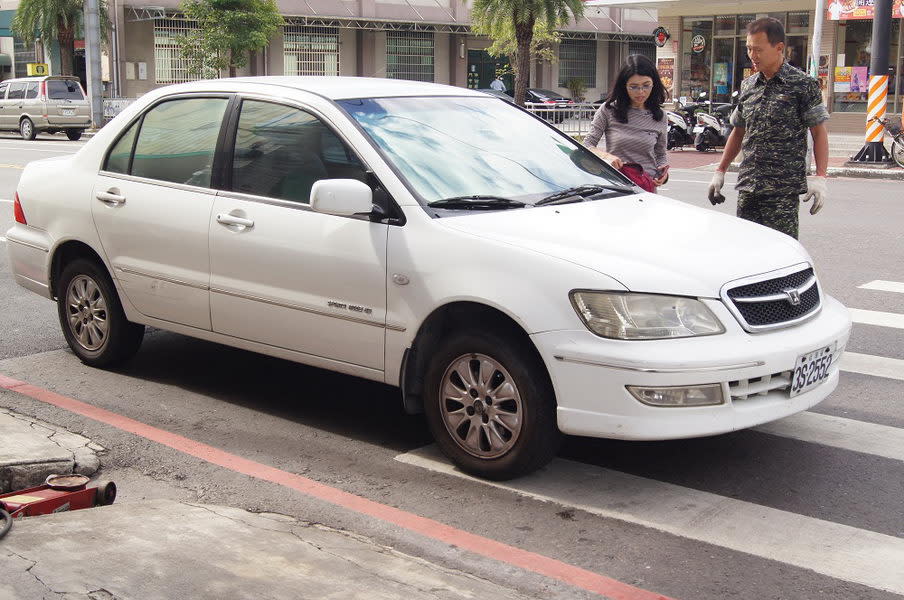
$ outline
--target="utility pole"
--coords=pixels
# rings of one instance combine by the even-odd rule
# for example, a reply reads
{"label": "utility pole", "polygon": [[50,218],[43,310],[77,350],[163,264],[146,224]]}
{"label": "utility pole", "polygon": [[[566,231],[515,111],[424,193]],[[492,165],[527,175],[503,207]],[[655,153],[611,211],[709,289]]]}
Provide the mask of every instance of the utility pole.
{"label": "utility pole", "polygon": [[825,0],[816,0],[814,25],[809,66],[809,75],[818,80],[819,60],[821,49],[821,43],[825,12]]}
{"label": "utility pole", "polygon": [[889,77],[889,58],[892,0],[875,0],[872,33],[871,59],[867,108],[866,136],[864,145],[857,155],[852,158],[852,162],[860,163],[887,164],[891,158],[883,145],[884,129],[876,120],[885,116],[887,105],[887,96]]}
{"label": "utility pole", "polygon": [[100,24],[98,6],[98,0],[86,0],[85,5],[86,64],[88,88],[88,93],[91,107],[92,125],[97,128],[103,125],[103,92],[102,83],[100,41]]}

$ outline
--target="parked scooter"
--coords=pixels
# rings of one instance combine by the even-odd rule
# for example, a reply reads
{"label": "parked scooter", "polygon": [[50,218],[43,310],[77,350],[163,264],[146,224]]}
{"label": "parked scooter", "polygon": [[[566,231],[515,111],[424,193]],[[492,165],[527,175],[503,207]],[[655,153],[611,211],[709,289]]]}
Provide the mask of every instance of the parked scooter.
{"label": "parked scooter", "polygon": [[686,120],[684,116],[674,111],[666,111],[666,115],[668,120],[667,149],[670,150],[693,144],[694,140],[694,136],[692,132],[692,125]]}
{"label": "parked scooter", "polygon": [[724,147],[733,128],[730,123],[730,117],[739,92],[735,91],[732,95],[732,103],[713,106],[710,113],[702,112],[697,113],[697,125],[693,128],[695,149],[701,152],[707,152],[720,147]]}

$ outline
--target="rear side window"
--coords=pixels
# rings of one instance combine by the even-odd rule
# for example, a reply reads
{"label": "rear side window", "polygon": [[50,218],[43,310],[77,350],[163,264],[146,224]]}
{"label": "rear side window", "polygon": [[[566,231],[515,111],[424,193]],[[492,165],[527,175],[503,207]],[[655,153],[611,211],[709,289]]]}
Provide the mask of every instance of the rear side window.
{"label": "rear side window", "polygon": [[24,99],[26,83],[12,83],[9,88],[8,96],[7,99]]}
{"label": "rear side window", "polygon": [[8,84],[4,83],[0,83],[0,99],[4,99],[5,97],[8,86]]}
{"label": "rear side window", "polygon": [[223,117],[228,103],[227,98],[188,98],[161,103],[146,113],[139,132],[130,174],[136,176],[209,188],[216,145]]}
{"label": "rear side window", "polygon": [[108,155],[104,170],[116,173],[129,174],[129,164],[134,141],[138,126],[137,122],[132,124],[126,133],[122,135],[113,147]]}
{"label": "rear side window", "polygon": [[47,91],[48,99],[53,100],[83,100],[84,96],[79,83],[74,80],[52,80],[47,80]]}
{"label": "rear side window", "polygon": [[37,82],[29,83],[26,89],[25,99],[32,99],[37,98],[38,92],[38,86]]}

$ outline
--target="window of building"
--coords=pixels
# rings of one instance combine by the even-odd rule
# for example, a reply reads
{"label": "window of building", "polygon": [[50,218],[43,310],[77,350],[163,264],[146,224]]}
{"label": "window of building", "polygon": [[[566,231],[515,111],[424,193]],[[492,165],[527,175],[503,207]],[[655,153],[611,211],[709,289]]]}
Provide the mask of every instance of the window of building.
{"label": "window of building", "polygon": [[165,181],[205,187],[209,187],[216,145],[228,100],[224,98],[188,98],[164,102],[151,109],[144,117],[135,147],[131,171],[132,175]]}
{"label": "window of building", "polygon": [[179,83],[198,80],[202,78],[199,74],[192,73],[189,68],[189,63],[182,56],[177,40],[198,27],[196,22],[183,19],[154,19],[154,28],[155,79],[157,83],[164,84]]}
{"label": "window of building", "polygon": [[366,181],[366,172],[360,162],[331,129],[311,114],[293,107],[258,101],[244,101],[242,106],[235,143],[232,177],[233,191],[308,204],[311,190],[317,180],[332,178],[351,178]]}
{"label": "window of building", "polygon": [[596,58],[597,49],[595,40],[579,40],[563,39],[559,47],[559,87],[566,87],[569,79],[575,78],[583,80],[584,84],[588,89],[596,87]]}
{"label": "window of building", "polygon": [[340,41],[338,28],[332,27],[319,27],[296,25],[285,25],[284,30],[284,74],[293,76],[308,75],[340,75]]}
{"label": "window of building", "polygon": [[685,97],[690,101],[698,100],[700,92],[710,93],[712,66],[713,18],[684,18],[681,38],[682,56],[682,67],[681,90],[680,96]]}
{"label": "window of building", "polygon": [[[844,56],[844,66],[834,69],[834,101],[833,110],[837,112],[866,112],[872,48],[872,20],[849,20],[838,24],[837,49],[839,57]],[[904,90],[898,70],[894,67],[901,64],[901,58],[904,53],[900,40],[904,40],[901,19],[892,19],[889,54],[890,72],[887,101],[887,110],[891,112],[901,109],[904,98],[900,98]]]}
{"label": "window of building", "polygon": [[14,42],[15,74],[15,78],[28,77],[27,64],[37,62],[36,57],[36,53],[34,44],[15,37]]}
{"label": "window of building", "polygon": [[386,35],[386,78],[403,79],[430,82],[434,82],[434,34],[430,32],[388,31]]}

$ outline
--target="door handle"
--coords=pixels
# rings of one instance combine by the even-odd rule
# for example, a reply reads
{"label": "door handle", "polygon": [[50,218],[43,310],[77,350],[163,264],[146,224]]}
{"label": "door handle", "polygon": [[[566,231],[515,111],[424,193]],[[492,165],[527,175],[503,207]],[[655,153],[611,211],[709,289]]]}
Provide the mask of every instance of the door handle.
{"label": "door handle", "polygon": [[96,193],[96,198],[102,202],[111,206],[118,206],[124,204],[126,200],[125,196],[118,194],[115,188],[105,192],[100,192]]}
{"label": "door handle", "polygon": [[217,214],[217,222],[229,226],[238,226],[248,228],[254,227],[254,221],[252,220],[228,214]]}

